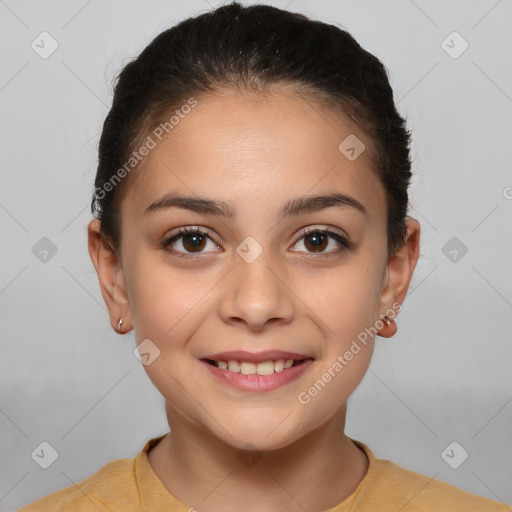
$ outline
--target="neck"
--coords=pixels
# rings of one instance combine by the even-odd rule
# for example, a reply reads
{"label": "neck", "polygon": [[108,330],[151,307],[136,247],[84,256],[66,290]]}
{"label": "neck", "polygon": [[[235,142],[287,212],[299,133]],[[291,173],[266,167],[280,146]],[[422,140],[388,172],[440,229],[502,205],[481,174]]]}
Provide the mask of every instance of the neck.
{"label": "neck", "polygon": [[366,456],[344,433],[346,410],[345,403],[328,421],[303,437],[283,448],[261,452],[241,450],[227,444],[189,421],[170,407],[166,407],[171,431],[148,455],[151,466],[168,491],[180,501],[202,512],[241,510],[252,512],[264,510],[283,511],[326,510],[334,507],[350,496],[367,472],[368,462]]}

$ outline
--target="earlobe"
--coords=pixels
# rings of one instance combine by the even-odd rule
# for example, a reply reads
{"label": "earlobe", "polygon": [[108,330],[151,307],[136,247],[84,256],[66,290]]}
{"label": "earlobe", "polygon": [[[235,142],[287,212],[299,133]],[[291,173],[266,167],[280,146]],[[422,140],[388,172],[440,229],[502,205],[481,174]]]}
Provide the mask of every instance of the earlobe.
{"label": "earlobe", "polygon": [[[380,307],[382,311],[393,310],[393,306],[397,304],[402,304],[405,299],[415,267],[419,258],[420,236],[420,224],[415,219],[409,218],[406,222],[407,231],[406,238],[402,246],[388,260],[385,273],[387,283],[382,291],[380,302]],[[383,328],[381,336],[386,337],[392,337],[396,332],[397,329],[395,320],[391,318],[392,324]]]}
{"label": "earlobe", "polygon": [[[389,338],[393,336],[397,331],[397,325],[394,317],[389,317],[388,315],[384,315],[379,322],[383,325],[379,329],[377,334],[382,337]],[[375,324],[378,325],[378,322]]]}
{"label": "earlobe", "polygon": [[97,273],[101,292],[109,313],[111,325],[116,332],[119,332],[117,328],[120,318],[123,318],[123,331],[126,331],[126,327],[129,323],[129,303],[126,291],[123,269],[119,260],[112,248],[101,235],[100,228],[101,225],[99,219],[93,219],[88,226],[88,247],[90,256]]}

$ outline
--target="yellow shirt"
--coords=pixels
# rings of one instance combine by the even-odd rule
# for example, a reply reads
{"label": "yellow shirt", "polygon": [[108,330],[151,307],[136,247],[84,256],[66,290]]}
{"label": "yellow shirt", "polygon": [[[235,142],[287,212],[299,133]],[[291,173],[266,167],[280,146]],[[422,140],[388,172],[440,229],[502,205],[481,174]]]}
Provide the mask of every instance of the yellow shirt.
{"label": "yellow shirt", "polygon": [[[188,512],[193,509],[179,501],[170,494],[151,467],[147,456],[148,450],[161,439],[164,435],[148,440],[141,452],[133,459],[118,459],[108,463],[91,476],[77,484],[79,488],[71,486],[51,494],[21,508],[16,512],[96,512],[100,511],[145,512]],[[353,494],[328,512],[511,512],[512,508],[500,503],[464,491],[441,481],[406,469],[386,459],[377,459],[372,452],[364,443],[351,439],[368,455],[369,465],[367,473]]]}

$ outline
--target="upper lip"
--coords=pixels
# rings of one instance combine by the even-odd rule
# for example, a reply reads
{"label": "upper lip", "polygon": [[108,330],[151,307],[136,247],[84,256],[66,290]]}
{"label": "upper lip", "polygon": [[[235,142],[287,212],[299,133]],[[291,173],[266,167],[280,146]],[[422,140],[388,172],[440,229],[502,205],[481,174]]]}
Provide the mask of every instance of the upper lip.
{"label": "upper lip", "polygon": [[216,361],[226,361],[233,360],[257,363],[268,361],[273,361],[282,359],[287,360],[291,359],[296,360],[312,359],[312,357],[307,355],[296,353],[277,350],[269,350],[258,352],[251,352],[240,350],[238,351],[228,351],[205,356],[201,359],[208,359]]}

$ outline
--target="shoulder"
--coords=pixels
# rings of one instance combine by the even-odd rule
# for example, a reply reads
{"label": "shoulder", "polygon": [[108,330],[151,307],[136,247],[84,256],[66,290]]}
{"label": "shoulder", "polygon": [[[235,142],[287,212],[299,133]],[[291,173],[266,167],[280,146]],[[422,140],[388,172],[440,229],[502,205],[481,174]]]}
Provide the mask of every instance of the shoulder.
{"label": "shoulder", "polygon": [[129,512],[141,509],[137,508],[138,500],[138,492],[136,486],[134,474],[134,459],[118,459],[108,463],[86,479],[32,502],[17,510],[16,512],[98,512],[98,510],[105,510],[105,507],[118,506],[120,510]]}
{"label": "shoulder", "polygon": [[438,479],[417,473],[400,466],[390,461],[378,459],[377,465],[381,474],[387,473],[391,476],[387,483],[392,483],[394,492],[399,495],[403,493],[408,501],[407,510],[415,511],[448,510],[452,512],[510,512],[512,509],[502,503],[473,494]]}
{"label": "shoulder", "polygon": [[435,478],[412,471],[400,466],[389,460],[376,458],[367,446],[362,443],[357,442],[365,451],[370,461],[370,465],[367,475],[356,492],[358,505],[362,506],[361,510],[382,510],[382,503],[388,503],[389,510],[403,510],[409,512],[430,512],[434,510],[438,512],[512,512],[512,508],[500,502],[488,499],[468,492]]}

